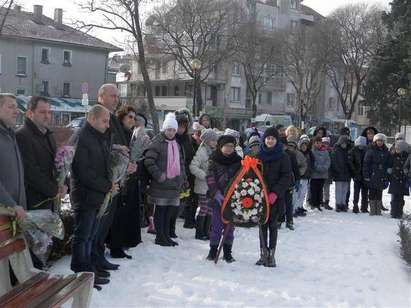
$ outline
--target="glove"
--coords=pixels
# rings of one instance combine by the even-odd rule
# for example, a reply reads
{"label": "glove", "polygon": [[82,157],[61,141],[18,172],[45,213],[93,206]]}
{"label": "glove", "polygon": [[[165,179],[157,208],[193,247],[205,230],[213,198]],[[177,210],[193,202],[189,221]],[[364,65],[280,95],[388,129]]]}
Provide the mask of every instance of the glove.
{"label": "glove", "polygon": [[162,173],[158,180],[159,183],[161,183],[165,182],[166,178],[166,174],[164,173]]}
{"label": "glove", "polygon": [[224,200],[224,196],[222,195],[220,191],[217,191],[217,192],[214,197],[214,198],[220,205],[222,204]]}
{"label": "glove", "polygon": [[276,201],[278,197],[277,196],[274,192],[270,192],[272,193],[269,193],[269,199],[268,197],[269,201],[268,199],[270,205],[273,205]]}

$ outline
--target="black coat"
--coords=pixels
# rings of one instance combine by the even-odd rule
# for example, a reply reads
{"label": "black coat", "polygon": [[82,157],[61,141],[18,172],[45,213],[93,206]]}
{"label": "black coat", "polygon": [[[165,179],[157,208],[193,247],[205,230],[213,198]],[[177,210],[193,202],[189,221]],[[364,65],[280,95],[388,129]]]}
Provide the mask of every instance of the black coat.
{"label": "black coat", "polygon": [[330,171],[332,179],[337,182],[349,182],[351,177],[349,158],[349,149],[343,149],[340,145],[336,145],[333,150],[331,154],[331,169]]}
{"label": "black coat", "polygon": [[287,149],[285,152],[289,157],[290,158],[292,175],[290,183],[290,187],[295,185],[296,181],[299,181],[301,178],[299,171],[298,165],[297,158],[295,153]]}
{"label": "black coat", "polygon": [[111,143],[114,144],[123,145],[128,147],[130,141],[127,137],[124,130],[122,125],[118,119],[114,114],[110,113],[110,124],[109,131],[111,138]]}
{"label": "black coat", "polygon": [[111,137],[109,132],[103,134],[95,129],[87,122],[79,134],[79,138],[72,165],[71,188],[70,194],[73,207],[77,209],[93,208],[98,209],[104,201],[105,196],[110,190],[112,186],[110,172],[110,152],[111,146],[110,139]]}
{"label": "black coat", "polygon": [[362,173],[365,154],[367,150],[367,147],[362,147],[356,146],[351,150],[350,161],[350,165],[351,173],[353,177],[354,181],[363,181],[363,173]]}
{"label": "black coat", "polygon": [[292,172],[293,174],[291,163],[290,156],[284,152],[277,160],[271,161],[263,161],[263,176],[269,193],[274,192],[277,196],[278,200],[284,200],[286,192],[291,185],[292,177]]}
{"label": "black coat", "polygon": [[377,190],[385,190],[388,180],[388,175],[387,171],[390,166],[390,154],[386,146],[378,147],[374,144],[367,150],[364,158],[363,171],[363,176],[366,181],[369,188]]}
{"label": "black coat", "polygon": [[398,153],[392,154],[392,164],[391,166],[392,172],[389,176],[390,185],[389,189],[389,193],[392,194],[405,195],[409,195],[409,191],[407,177],[404,171],[404,166],[409,154],[407,152],[399,154]]}
{"label": "black coat", "polygon": [[48,199],[56,197],[58,193],[58,185],[56,179],[56,169],[54,161],[56,153],[56,143],[52,132],[48,130],[43,134],[34,123],[30,119],[26,119],[23,127],[16,132],[16,138],[19,146],[23,161],[25,173],[25,187],[27,199],[27,207],[29,210],[38,209],[53,209],[53,201],[44,202],[41,206],[33,207]]}

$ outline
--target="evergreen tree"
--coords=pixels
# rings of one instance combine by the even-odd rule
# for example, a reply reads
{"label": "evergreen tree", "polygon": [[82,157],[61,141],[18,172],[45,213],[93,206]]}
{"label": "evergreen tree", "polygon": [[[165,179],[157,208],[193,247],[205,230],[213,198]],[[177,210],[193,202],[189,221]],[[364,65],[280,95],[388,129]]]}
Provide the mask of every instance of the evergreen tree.
{"label": "evergreen tree", "polygon": [[[384,14],[383,21],[387,28],[387,34],[376,55],[372,60],[370,72],[367,79],[364,90],[365,94],[365,104],[370,107],[369,115],[371,122],[378,125],[391,133],[398,128],[400,124],[407,125],[411,124],[411,15],[411,2],[408,0],[393,0],[391,4],[391,12]],[[407,89],[407,94],[405,98],[400,98],[397,92],[399,88],[403,88]]]}

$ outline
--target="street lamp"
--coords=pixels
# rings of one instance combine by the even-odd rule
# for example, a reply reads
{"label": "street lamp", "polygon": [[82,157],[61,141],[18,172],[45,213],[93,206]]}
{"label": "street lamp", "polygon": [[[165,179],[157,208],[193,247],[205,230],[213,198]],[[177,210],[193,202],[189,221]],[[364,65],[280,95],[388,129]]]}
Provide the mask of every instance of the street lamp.
{"label": "street lamp", "polygon": [[202,62],[198,59],[193,59],[190,64],[191,64],[191,67],[194,73],[193,95],[193,115],[195,118],[198,114],[197,101],[197,91],[198,73],[201,68],[202,64]]}
{"label": "street lamp", "polygon": [[402,122],[401,113],[402,101],[405,97],[407,94],[407,90],[403,88],[399,88],[397,91],[398,96],[400,97],[398,110],[399,116],[399,132],[401,132]]}

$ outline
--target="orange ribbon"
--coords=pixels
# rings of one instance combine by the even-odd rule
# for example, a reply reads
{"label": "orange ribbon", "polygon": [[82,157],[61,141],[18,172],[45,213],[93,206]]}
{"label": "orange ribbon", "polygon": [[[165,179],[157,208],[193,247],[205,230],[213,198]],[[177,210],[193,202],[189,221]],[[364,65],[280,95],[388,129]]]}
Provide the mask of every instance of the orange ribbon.
{"label": "orange ribbon", "polygon": [[269,200],[266,186],[263,179],[260,169],[258,167],[262,165],[261,161],[253,157],[249,156],[245,156],[241,163],[243,167],[234,180],[227,191],[221,208],[221,217],[224,224],[231,223],[225,219],[223,214],[225,209],[229,202],[231,197],[235,191],[235,187],[241,180],[244,176],[250,169],[253,170],[260,182],[261,183],[264,196],[264,201],[266,204],[266,216],[264,224],[268,222],[270,210]]}

